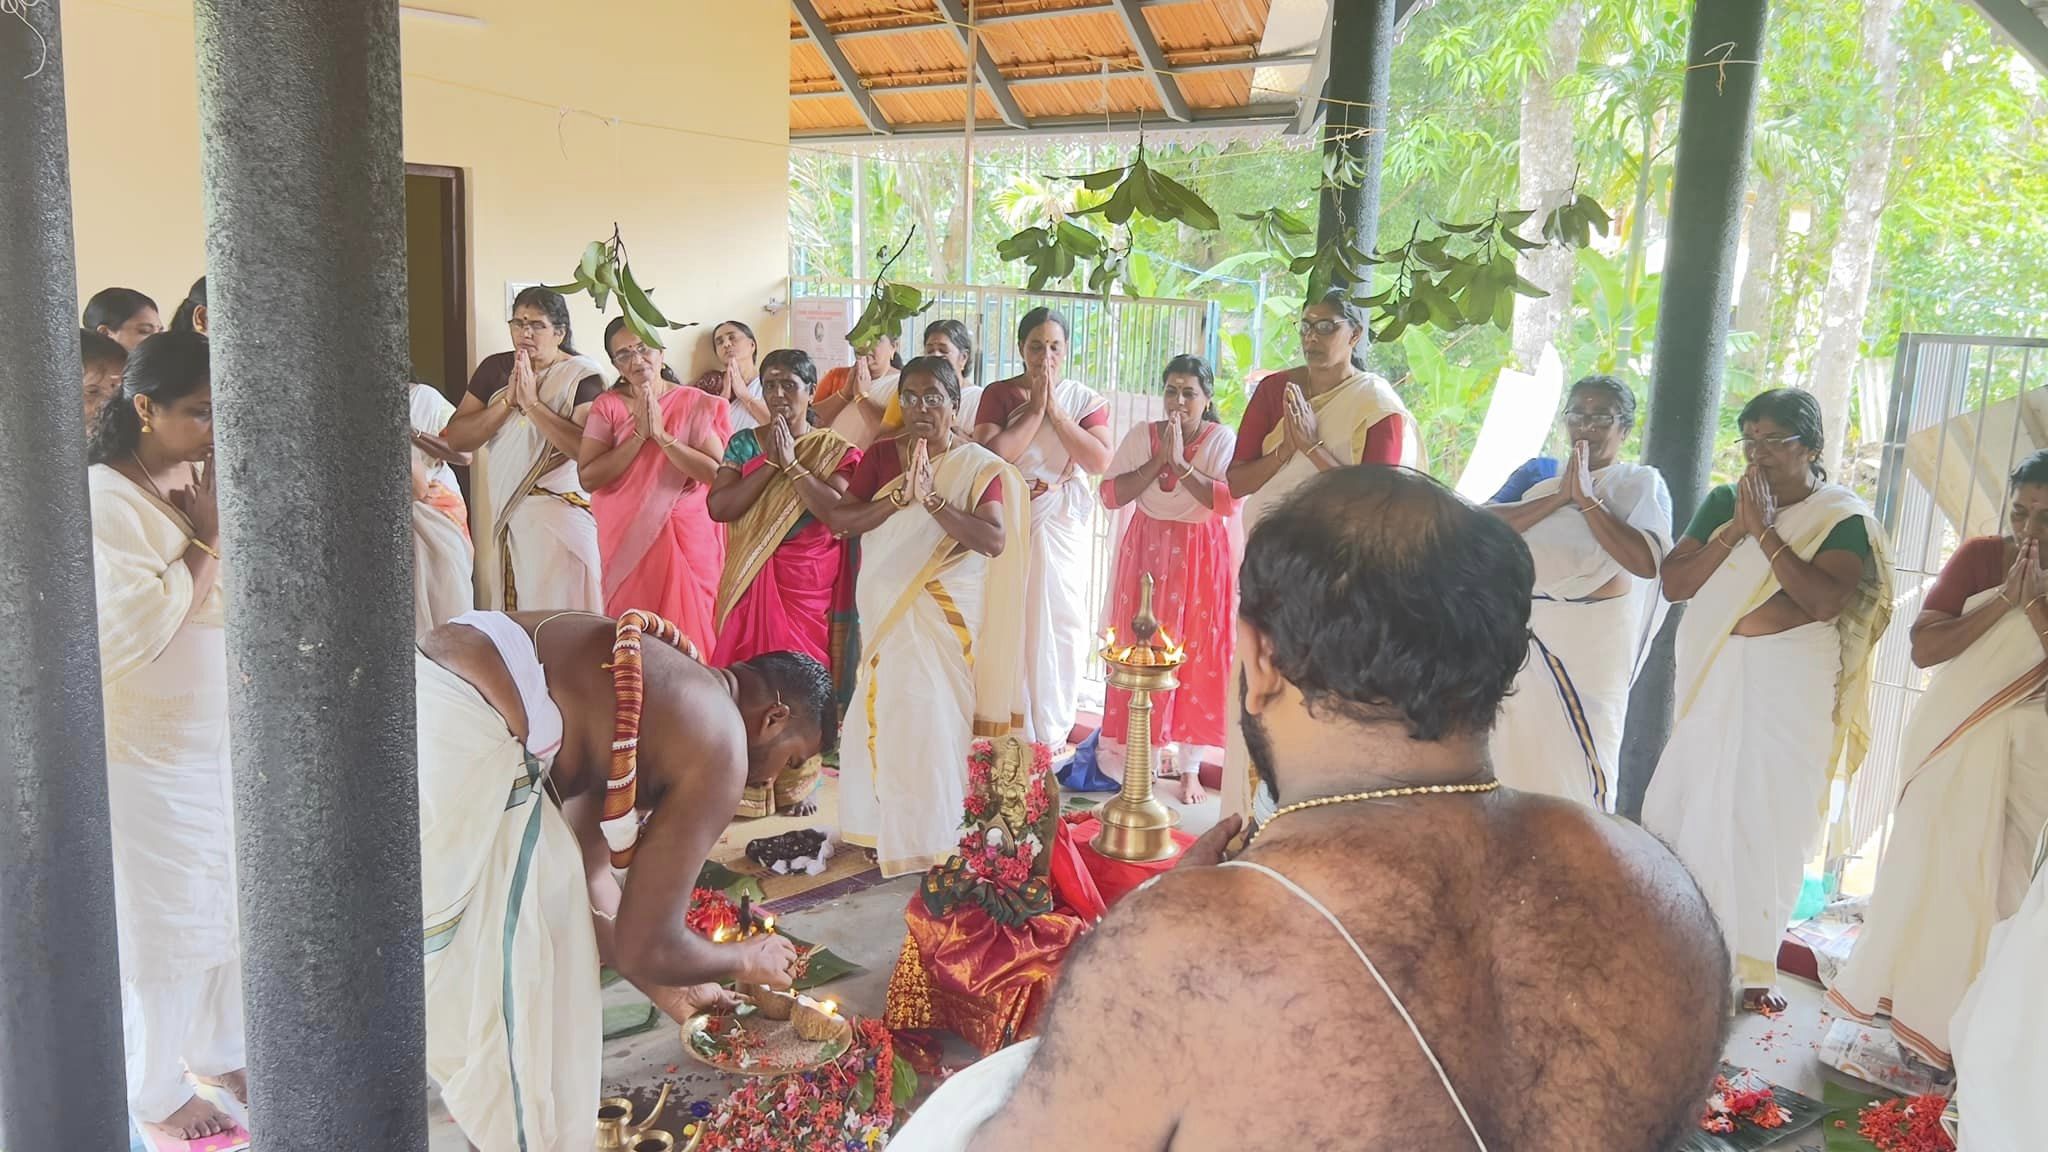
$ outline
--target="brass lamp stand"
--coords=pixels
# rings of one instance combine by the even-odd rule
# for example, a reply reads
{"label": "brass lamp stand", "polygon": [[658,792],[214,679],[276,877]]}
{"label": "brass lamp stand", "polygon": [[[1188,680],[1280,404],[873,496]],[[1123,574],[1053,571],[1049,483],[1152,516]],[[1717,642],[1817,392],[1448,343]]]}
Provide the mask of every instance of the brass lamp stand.
{"label": "brass lamp stand", "polygon": [[1100,654],[1108,666],[1108,685],[1131,692],[1126,733],[1126,756],[1121,791],[1098,810],[1100,829],[1091,846],[1104,856],[1131,862],[1151,862],[1173,857],[1179,850],[1171,834],[1178,816],[1152,795],[1151,693],[1174,690],[1178,685],[1176,670],[1186,661],[1183,649],[1161,636],[1157,619],[1152,614],[1153,578],[1149,573],[1141,575],[1141,602],[1131,625],[1134,643],[1118,647],[1113,628]]}

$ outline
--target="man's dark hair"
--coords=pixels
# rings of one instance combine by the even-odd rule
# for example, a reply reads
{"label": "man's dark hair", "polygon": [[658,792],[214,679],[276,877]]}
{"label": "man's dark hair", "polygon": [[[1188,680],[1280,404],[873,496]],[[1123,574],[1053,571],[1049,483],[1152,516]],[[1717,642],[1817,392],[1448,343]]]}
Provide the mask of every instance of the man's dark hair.
{"label": "man's dark hair", "polygon": [[1240,617],[1270,638],[1278,670],[1301,691],[1311,711],[1326,707],[1358,723],[1403,722],[1415,740],[1488,731],[1528,652],[1533,561],[1520,537],[1498,518],[1469,506],[1427,475],[1403,469],[1360,466],[1331,470],[1305,484],[1260,521],[1247,543],[1240,579]]}
{"label": "man's dark hair", "polygon": [[829,671],[816,659],[806,654],[777,650],[751,658],[744,662],[775,692],[796,718],[814,725],[820,736],[820,751],[830,750],[836,746],[838,737],[838,720],[832,681]]}

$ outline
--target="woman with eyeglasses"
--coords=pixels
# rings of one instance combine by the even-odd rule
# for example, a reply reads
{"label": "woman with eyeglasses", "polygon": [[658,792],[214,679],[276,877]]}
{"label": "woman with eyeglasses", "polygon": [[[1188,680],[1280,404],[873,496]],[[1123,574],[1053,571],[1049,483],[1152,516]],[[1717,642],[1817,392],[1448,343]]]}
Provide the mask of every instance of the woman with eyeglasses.
{"label": "woman with eyeglasses", "polygon": [[729,406],[729,426],[736,431],[755,427],[769,419],[768,407],[762,397],[757,364],[758,343],[752,329],[742,321],[728,320],[717,325],[712,331],[712,345],[720,366],[704,373],[691,382],[695,388],[720,398]]}
{"label": "woman with eyeglasses", "polygon": [[567,302],[560,293],[535,285],[516,295],[509,328],[514,349],[486,357],[478,366],[441,438],[453,451],[475,453],[472,482],[477,607],[484,610],[561,609],[601,612],[605,605],[597,527],[577,465],[586,419],[605,386],[600,366],[574,349]]}
{"label": "woman with eyeglasses", "polygon": [[[1304,363],[1260,378],[1238,426],[1234,454],[1225,479],[1231,493],[1242,502],[1242,529],[1247,533],[1301,483],[1329,469],[1364,463],[1426,467],[1413,419],[1388,381],[1366,370],[1363,350],[1370,336],[1365,313],[1339,288],[1304,306],[1298,326]],[[1256,790],[1250,759],[1241,737],[1235,693],[1229,696],[1222,794],[1222,814],[1252,817]]]}
{"label": "woman with eyeglasses", "polygon": [[966,762],[973,740],[1011,734],[1013,718],[1021,713],[1024,619],[1018,610],[1030,568],[1024,482],[1015,467],[955,430],[960,384],[950,363],[928,355],[905,364],[898,393],[905,420],[902,435],[876,443],[854,468],[843,493],[830,477],[805,466],[784,470],[807,510],[836,534],[861,537],[861,568],[855,592],[862,626],[860,661],[840,746],[841,826],[846,841],[874,850],[885,877],[923,871],[951,857],[957,844],[966,790]]}
{"label": "woman with eyeglasses", "polygon": [[902,426],[902,414],[895,400],[903,363],[895,333],[881,335],[857,350],[851,367],[833,369],[821,383],[812,407],[817,420],[863,451],[881,438],[895,436]]}
{"label": "woman with eyeglasses", "polygon": [[1031,494],[1030,581],[1024,599],[1015,607],[1025,615],[1025,739],[1058,749],[1068,741],[1077,718],[1079,685],[1094,634],[1093,606],[1087,603],[1089,535],[1095,512],[1094,478],[1104,473],[1112,457],[1109,407],[1101,394],[1063,374],[1070,348],[1070,325],[1062,314],[1040,306],[1024,314],[1016,332],[1024,373],[986,386],[975,417],[974,439],[1019,469]]}
{"label": "woman with eyeglasses", "polygon": [[1492,751],[1496,775],[1507,786],[1571,799],[1610,811],[1631,684],[1664,613],[1657,587],[1658,566],[1671,547],[1672,511],[1668,490],[1656,469],[1618,459],[1634,423],[1637,399],[1624,382],[1610,375],[1592,375],[1573,384],[1562,419],[1571,449],[1558,477],[1538,481],[1516,502],[1491,505],[1493,511],[1523,536],[1535,562],[1531,652],[1494,728]]}
{"label": "woman with eyeglasses", "polygon": [[[1198,776],[1205,751],[1224,748],[1227,688],[1233,655],[1237,563],[1230,535],[1236,505],[1224,478],[1236,440],[1233,431],[1219,422],[1213,401],[1214,374],[1206,362],[1192,354],[1173,357],[1163,370],[1164,419],[1133,426],[1116,452],[1099,491],[1108,509],[1131,509],[1114,559],[1107,624],[1123,630],[1138,612],[1145,575],[1155,581],[1151,609],[1168,638],[1186,649],[1187,661],[1178,671],[1179,688],[1152,696],[1152,747],[1160,751],[1159,774],[1177,768],[1181,803],[1192,804],[1207,799]],[[1098,756],[1105,773],[1120,775],[1125,759],[1129,693],[1112,687],[1107,695]]]}
{"label": "woman with eyeglasses", "polygon": [[1846,487],[1828,483],[1820,462],[1824,446],[1821,411],[1812,394],[1794,388],[1760,393],[1745,406],[1738,419],[1748,469],[1737,483],[1711,490],[1661,569],[1665,598],[1689,604],[1676,638],[1675,722],[1644,801],[1642,824],[1678,853],[1701,886],[1728,941],[1745,1007],[1783,1010],[1775,989],[1776,956],[1802,887],[1804,866],[1817,850],[1833,778],[1858,769],[1869,741],[1868,700],[1871,655],[1891,613],[1891,573],[1880,528],[1868,506]]}
{"label": "woman with eyeglasses", "polygon": [[662,349],[648,345],[616,317],[605,333],[606,351],[621,374],[618,383],[594,401],[579,446],[578,465],[591,493],[603,563],[605,615],[617,616],[632,609],[648,610],[674,623],[702,651],[710,651],[717,637],[713,603],[725,558],[726,530],[710,516],[707,500],[728,435],[728,407],[715,395],[684,386],[665,364]]}
{"label": "woman with eyeglasses", "polygon": [[227,734],[228,669],[220,588],[221,556],[208,344],[204,335],[160,333],[142,342],[127,362],[122,389],[101,409],[88,450],[94,561],[117,930],[128,1063],[128,1105],[136,1122],[169,1138],[194,1141],[234,1129],[231,1118],[195,1092],[187,1077],[228,1088],[247,1102]]}
{"label": "woman with eyeglasses", "polygon": [[1832,1005],[1866,1024],[1881,1013],[1890,1016],[1892,1033],[1919,1057],[1943,1070],[1951,1066],[1950,1022],[1976,974],[1994,925],[2018,910],[2031,882],[2036,847],[2048,819],[2048,657],[2048,450],[2030,455],[2010,476],[2009,534],[1968,539],[1944,566],[1912,627],[1913,664],[1935,669],[1906,726],[1902,746],[1900,794],[1868,911],[1850,959],[1828,992]]}

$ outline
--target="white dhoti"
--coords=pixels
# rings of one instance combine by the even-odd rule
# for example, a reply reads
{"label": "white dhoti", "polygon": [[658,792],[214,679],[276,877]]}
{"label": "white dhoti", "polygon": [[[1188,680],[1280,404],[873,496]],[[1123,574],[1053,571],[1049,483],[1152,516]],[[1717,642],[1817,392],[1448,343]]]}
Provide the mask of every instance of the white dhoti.
{"label": "white dhoti", "polygon": [[1704,679],[1693,707],[1676,722],[1645,798],[1642,823],[1686,864],[1712,908],[1735,957],[1737,978],[1745,988],[1773,985],[1779,944],[1800,895],[1805,865],[1818,852],[1828,795],[1836,681],[1840,667],[1840,644],[1834,627],[1822,621],[1765,637],[1729,637]]}
{"label": "white dhoti", "polygon": [[949,1076],[888,1144],[892,1152],[966,1152],[976,1133],[1009,1101],[1038,1047],[1041,1039],[1036,1036],[999,1050]]}
{"label": "white dhoti", "polygon": [[545,789],[546,763],[528,753],[494,708],[460,677],[421,655],[416,660],[427,1069],[452,1117],[481,1152],[539,1152],[590,1148],[602,1074],[602,1011],[598,956],[582,856],[574,833]]}
{"label": "white dhoti", "polygon": [[549,486],[545,477],[539,488],[518,502],[506,519],[501,571],[510,577],[499,589],[502,609],[571,610],[602,614],[605,606],[597,525],[580,491],[563,492]]}
{"label": "white dhoti", "polygon": [[[2018,909],[2027,892],[2036,840],[2048,816],[2048,714],[2040,689],[2048,667],[2029,619],[2011,611],[1968,649],[1938,669],[1910,719],[1901,749],[1905,778],[1870,905],[1851,957],[1828,992],[1831,1005],[1865,1022],[1888,1013],[1894,1035],[1926,1061],[1945,1068],[1950,1062],[1949,1023],[1978,970],[1994,925]],[[1969,610],[2000,594],[1994,588],[1970,599]]]}
{"label": "white dhoti", "polygon": [[130,1111],[139,1121],[160,1123],[194,1095],[184,1070],[211,1077],[244,1067],[231,782],[227,743],[226,651],[218,587],[196,606],[190,568],[182,559],[193,533],[181,514],[106,465],[90,468],[99,641],[103,682],[110,826]]}
{"label": "white dhoti", "polygon": [[474,597],[471,547],[468,537],[441,509],[417,500],[411,505],[414,570],[415,638],[422,639],[435,628],[472,609]]}
{"label": "white dhoti", "polygon": [[2033,1152],[2041,1147],[2043,1132],[2048,1130],[2048,1029],[2048,953],[2048,867],[2037,872],[2017,913],[1993,929],[1982,968],[1949,1026],[1953,1038],[1961,1122],[1958,1152]]}

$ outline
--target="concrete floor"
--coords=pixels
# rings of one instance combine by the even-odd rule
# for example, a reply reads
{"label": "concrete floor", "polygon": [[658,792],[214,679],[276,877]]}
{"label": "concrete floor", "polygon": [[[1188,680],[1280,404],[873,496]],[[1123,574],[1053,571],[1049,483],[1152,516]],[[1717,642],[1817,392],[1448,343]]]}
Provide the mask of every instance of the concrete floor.
{"label": "concrete floor", "polygon": [[[822,988],[817,994],[834,997],[853,1016],[881,1015],[888,979],[902,947],[904,907],[915,893],[919,878],[911,875],[780,917],[785,927],[797,936],[829,947],[865,969]],[[1755,1070],[1773,1082],[1817,1098],[1821,1092],[1825,1070],[1816,1057],[1817,1046],[1826,1029],[1820,988],[1788,977],[1783,988],[1790,1009],[1776,1020],[1746,1014],[1738,1018],[1725,1054],[1729,1062]],[[634,1097],[643,1113],[663,1082],[674,1082],[677,1092],[663,1126],[679,1132],[690,1102],[720,1100],[737,1080],[712,1071],[685,1054],[678,1029],[664,1020],[653,1031],[607,1044],[604,1065],[606,1094]],[[430,1152],[464,1152],[466,1143],[436,1101],[432,1108]],[[1173,803],[1171,784],[1160,797],[1181,812],[1182,828],[1198,836],[1218,819],[1218,800],[1184,808]],[[1822,1137],[1816,1128],[1770,1146],[1777,1152],[1820,1152]],[[623,982],[607,989],[607,1004],[633,1003],[641,998]],[[956,1038],[948,1047],[949,1062],[966,1062],[972,1051]]]}

